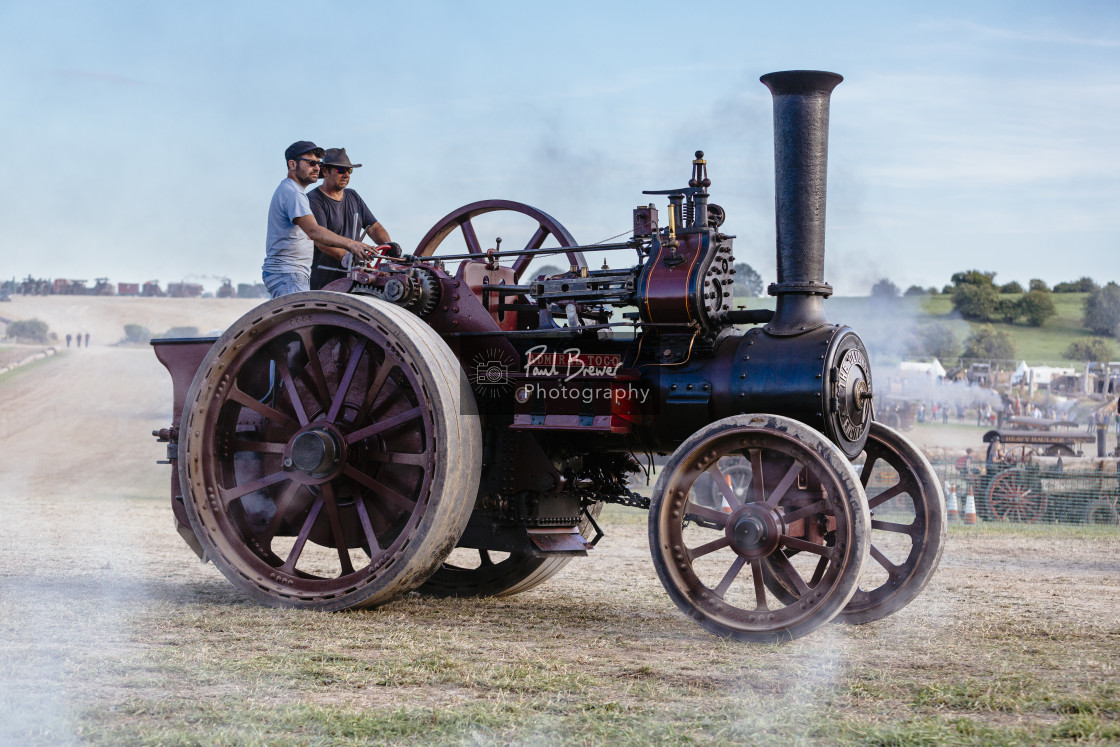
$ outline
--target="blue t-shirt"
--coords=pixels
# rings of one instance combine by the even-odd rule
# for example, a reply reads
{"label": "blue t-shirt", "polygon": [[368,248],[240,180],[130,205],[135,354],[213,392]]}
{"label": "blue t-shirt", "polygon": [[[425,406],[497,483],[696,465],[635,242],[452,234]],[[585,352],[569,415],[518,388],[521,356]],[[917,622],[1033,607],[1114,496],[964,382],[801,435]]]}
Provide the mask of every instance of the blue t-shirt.
{"label": "blue t-shirt", "polygon": [[315,243],[293,222],[296,218],[312,214],[307,197],[302,188],[292,179],[286,177],[275,190],[269,209],[266,242],[266,257],[262,266],[262,272],[283,273],[299,273],[309,277]]}

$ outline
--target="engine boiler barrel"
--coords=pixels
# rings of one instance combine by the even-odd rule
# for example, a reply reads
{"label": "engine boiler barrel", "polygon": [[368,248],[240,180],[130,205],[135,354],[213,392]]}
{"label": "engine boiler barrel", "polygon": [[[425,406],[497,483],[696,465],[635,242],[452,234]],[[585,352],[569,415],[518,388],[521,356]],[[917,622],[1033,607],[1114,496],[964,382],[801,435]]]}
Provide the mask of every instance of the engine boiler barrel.
{"label": "engine boiler barrel", "polygon": [[777,296],[775,318],[766,329],[773,334],[791,335],[826,324],[821,301],[833,292],[824,280],[825,220],[829,106],[831,91],[844,79],[839,74],[820,71],[788,71],[765,74],[761,79],[773,95],[774,119],[777,282],[768,287],[769,294]]}
{"label": "engine boiler barrel", "polygon": [[862,452],[870,425],[871,374],[866,348],[857,333],[847,326],[827,324],[795,336],[775,336],[757,327],[741,335],[726,335],[711,358],[697,359],[682,367],[656,369],[654,388],[659,391],[654,438],[662,448],[673,448],[698,429],[697,423],[706,424],[729,416],[747,413],[775,413],[790,417],[821,431],[850,458]]}

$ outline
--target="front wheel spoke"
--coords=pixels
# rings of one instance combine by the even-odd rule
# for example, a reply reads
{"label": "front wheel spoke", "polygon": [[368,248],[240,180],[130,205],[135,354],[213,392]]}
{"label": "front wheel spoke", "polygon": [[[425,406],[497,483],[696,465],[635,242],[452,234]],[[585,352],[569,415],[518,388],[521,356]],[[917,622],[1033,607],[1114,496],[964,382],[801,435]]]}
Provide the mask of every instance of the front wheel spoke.
{"label": "front wheel spoke", "polygon": [[870,555],[889,573],[893,576],[898,571],[900,566],[894,564],[873,544],[870,549]]}
{"label": "front wheel spoke", "polygon": [[808,516],[824,512],[827,505],[825,500],[821,499],[809,505],[782,515],[783,520],[787,526],[795,522]]}
{"label": "front wheel spoke", "polygon": [[747,559],[741,556],[737,556],[735,560],[722,579],[719,584],[713,591],[723,600],[727,591],[732,583],[746,563]]}
{"label": "front wheel spoke", "polygon": [[764,578],[764,573],[761,560],[752,560],[751,563],[753,582],[756,600],[756,609],[760,610],[764,610],[768,609],[766,597]]}
{"label": "front wheel spoke", "polygon": [[766,503],[772,506],[776,506],[802,471],[802,466],[795,461],[776,487],[770,497],[766,499]]}
{"label": "front wheel spoke", "polygon": [[888,522],[876,519],[871,520],[871,529],[895,533],[911,535],[914,530],[914,524],[906,525],[892,522]]}
{"label": "front wheel spoke", "polygon": [[909,491],[904,482],[901,479],[898,483],[883,491],[868,501],[869,509],[874,509],[895,497],[905,492],[909,492],[913,495],[913,491]]}
{"label": "front wheel spoke", "polygon": [[288,557],[280,568],[281,571],[290,574],[294,574],[296,565],[305,545],[311,530],[324,504],[324,498],[320,495],[316,500],[302,526]]}
{"label": "front wheel spoke", "polygon": [[341,522],[333,490],[328,482],[322,486],[323,497],[326,508],[332,535],[334,538],[341,568],[341,575],[348,575],[355,572],[349,555],[348,548]]}
{"label": "front wheel spoke", "polygon": [[484,549],[479,549],[480,561],[480,566],[493,566],[494,564],[492,559],[488,550]]}
{"label": "front wheel spoke", "polygon": [[726,475],[718,469],[718,463],[714,463],[707,471],[718,486],[723,498],[733,510],[740,508],[742,504],[734,492]]}
{"label": "front wheel spoke", "polygon": [[729,514],[690,502],[686,504],[686,518],[697,518],[712,522],[717,525],[721,529],[725,527]]}
{"label": "front wheel spoke", "polygon": [[227,507],[233,501],[253,492],[258,491],[282,481],[289,479],[288,473],[282,470],[232,488],[218,488],[223,507]]}
{"label": "front wheel spoke", "polygon": [[879,458],[867,451],[864,464],[860,474],[860,483],[866,488],[874,471],[874,465]]}
{"label": "front wheel spoke", "polygon": [[228,399],[253,411],[277,425],[283,425],[291,422],[291,418],[287,415],[255,399],[236,387],[232,387],[229,393]]}
{"label": "front wheel spoke", "polygon": [[815,588],[823,578],[824,574],[827,569],[830,562],[830,558],[826,556],[819,557],[819,560],[813,574],[809,582],[809,588]]}
{"label": "front wheel spoke", "polygon": [[332,402],[326,420],[330,422],[334,422],[348,393],[359,362],[365,350],[366,340],[360,339],[352,352]]}
{"label": "front wheel spoke", "polygon": [[799,599],[807,593],[809,589],[795,567],[790,562],[784,553],[779,551],[774,553],[766,558],[771,561],[771,566],[775,574],[780,580],[784,580],[787,590],[796,595]]}
{"label": "front wheel spoke", "polygon": [[781,544],[792,549],[817,554],[832,559],[835,549],[822,544],[818,544],[794,537],[786,535],[781,535]]}
{"label": "front wheel spoke", "polygon": [[725,536],[692,549],[687,550],[690,561],[709,554],[726,547],[730,545],[730,538]]}
{"label": "front wheel spoke", "polygon": [[346,436],[346,443],[352,445],[365,439],[393,428],[420,417],[422,412],[420,407],[415,407],[388,418],[379,421],[366,427],[353,432]]}
{"label": "front wheel spoke", "polygon": [[760,502],[764,500],[765,490],[762,462],[762,449],[755,449],[749,453],[752,469],[753,502]]}
{"label": "front wheel spoke", "polygon": [[416,508],[416,502],[400,494],[384,485],[377,480],[360,471],[351,465],[347,465],[343,470],[343,474],[372,491],[375,496],[393,504],[403,512],[410,513]]}

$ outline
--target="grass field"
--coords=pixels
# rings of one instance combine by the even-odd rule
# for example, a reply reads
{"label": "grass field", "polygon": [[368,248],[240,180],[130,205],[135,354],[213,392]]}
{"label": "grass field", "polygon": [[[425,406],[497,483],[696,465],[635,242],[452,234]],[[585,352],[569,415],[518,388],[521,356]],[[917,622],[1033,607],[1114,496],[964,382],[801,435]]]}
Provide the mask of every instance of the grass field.
{"label": "grass field", "polygon": [[1114,744],[1120,741],[1120,631],[1113,616],[1099,614],[1097,601],[1117,588],[1115,557],[1120,537],[1113,528],[1043,527],[953,527],[940,576],[922,598],[897,615],[867,626],[831,625],[808,637],[784,645],[743,645],[710,637],[675,611],[652,574],[644,541],[646,514],[609,506],[602,517],[610,539],[596,558],[579,560],[539,590],[506,599],[442,600],[411,596],[376,610],[333,614],[265,609],[246,602],[210,567],[195,569],[193,581],[159,585],[155,598],[125,597],[133,643],[109,656],[101,649],[69,661],[87,682],[86,706],[74,715],[74,736],[87,743],[290,745],[367,744],[666,744],[975,745]]}
{"label": "grass field", "polygon": [[[1036,328],[1021,324],[991,323],[994,328],[1009,332],[1016,345],[1016,357],[1033,365],[1064,365],[1069,363],[1064,354],[1069,345],[1076,340],[1092,337],[1092,333],[1083,326],[1084,303],[1088,293],[1060,293],[1051,295],[1057,314],[1046,321],[1042,327]],[[973,329],[982,325],[974,322],[964,322],[958,319],[952,310],[951,297],[946,294],[915,299],[921,301],[921,308],[925,313],[924,324],[952,320]],[[1019,298],[1019,294],[1010,294],[1002,297],[1014,300]],[[1111,341],[1114,353],[1117,348],[1116,341]]]}

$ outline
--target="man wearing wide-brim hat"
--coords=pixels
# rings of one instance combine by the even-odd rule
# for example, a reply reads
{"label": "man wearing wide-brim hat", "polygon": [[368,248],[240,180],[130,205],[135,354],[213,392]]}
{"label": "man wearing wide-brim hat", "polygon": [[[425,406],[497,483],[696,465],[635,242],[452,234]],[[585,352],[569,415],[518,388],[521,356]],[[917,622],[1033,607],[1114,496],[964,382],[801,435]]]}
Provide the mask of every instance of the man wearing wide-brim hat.
{"label": "man wearing wide-brim hat", "polygon": [[[331,148],[326,150],[322,160],[321,175],[323,183],[308,194],[311,211],[318,222],[341,236],[361,240],[363,233],[368,233],[377,245],[390,245],[387,255],[400,257],[400,246],[392,242],[386,229],[375,217],[360,195],[355,190],[347,188],[354,169],[361,168],[362,164],[352,163],[344,148]],[[316,242],[310,282],[311,289],[318,289],[344,276],[346,252],[328,244]]]}
{"label": "man wearing wide-brim hat", "polygon": [[319,178],[320,160],[326,152],[310,141],[297,141],[285,150],[288,174],[275,191],[269,208],[266,241],[266,257],[262,267],[262,278],[272,298],[310,289],[310,273],[315,243],[336,248],[340,253],[348,252],[363,258],[373,255],[372,248],[367,244],[336,234],[318,223],[311,210],[304,189]]}

